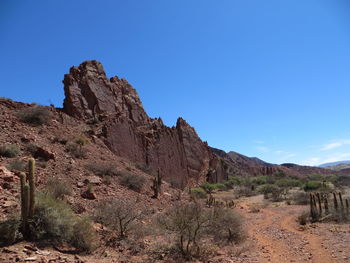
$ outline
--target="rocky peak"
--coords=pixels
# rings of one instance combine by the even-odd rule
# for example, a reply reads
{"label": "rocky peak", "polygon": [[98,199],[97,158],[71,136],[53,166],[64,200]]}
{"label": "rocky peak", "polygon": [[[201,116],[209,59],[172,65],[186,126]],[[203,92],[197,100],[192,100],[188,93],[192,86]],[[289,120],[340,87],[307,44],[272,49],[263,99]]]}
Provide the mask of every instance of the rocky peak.
{"label": "rocky peak", "polygon": [[140,99],[137,93],[125,79],[120,79],[116,76],[108,79],[101,63],[97,61],[94,60],[90,61],[86,61],[77,67],[73,67],[70,69],[70,73],[65,75],[63,79],[65,96],[64,104],[64,111],[68,114],[76,118],[87,119],[103,113],[114,114],[126,117],[135,122],[140,122],[148,119],[148,117],[144,110]]}
{"label": "rocky peak", "polygon": [[[198,184],[207,179],[208,172],[217,171],[212,181],[220,181],[226,176],[224,172],[220,172],[220,163],[210,151],[207,144],[201,141],[194,128],[189,125],[184,119],[178,118],[176,126],[171,128],[164,125],[160,118],[151,119],[145,112],[136,90],[132,88],[126,80],[115,77],[108,79],[101,63],[94,61],[87,61],[76,67],[72,67],[69,74],[66,74],[63,81],[65,90],[64,111],[71,116],[82,119],[87,119],[95,117],[100,114],[105,114],[108,119],[104,119],[101,136],[106,144],[112,152],[133,162],[144,165],[155,171],[160,170],[163,177],[181,187],[192,184]],[[216,167],[209,167],[213,163]]]}

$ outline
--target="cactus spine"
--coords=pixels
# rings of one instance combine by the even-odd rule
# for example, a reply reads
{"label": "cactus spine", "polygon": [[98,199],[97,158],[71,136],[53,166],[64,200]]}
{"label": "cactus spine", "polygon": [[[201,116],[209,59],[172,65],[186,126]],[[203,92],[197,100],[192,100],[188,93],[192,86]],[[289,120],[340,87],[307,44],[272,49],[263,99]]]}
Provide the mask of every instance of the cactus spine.
{"label": "cactus spine", "polygon": [[34,214],[35,202],[35,159],[31,158],[29,160],[29,170],[28,177],[30,194],[29,211],[29,218],[32,218]]}
{"label": "cactus spine", "polygon": [[160,170],[158,167],[157,175],[154,177],[153,182],[152,189],[154,193],[153,197],[156,198],[158,198],[159,194],[160,194],[161,190],[162,179],[160,175]]}

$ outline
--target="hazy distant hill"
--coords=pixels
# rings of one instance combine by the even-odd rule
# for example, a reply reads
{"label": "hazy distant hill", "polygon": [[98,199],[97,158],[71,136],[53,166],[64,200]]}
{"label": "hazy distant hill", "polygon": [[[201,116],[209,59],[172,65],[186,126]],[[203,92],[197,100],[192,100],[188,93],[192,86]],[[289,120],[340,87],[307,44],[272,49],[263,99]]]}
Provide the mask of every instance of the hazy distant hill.
{"label": "hazy distant hill", "polygon": [[329,167],[333,167],[337,166],[341,167],[341,165],[342,165],[346,166],[342,169],[349,168],[350,168],[350,160],[346,160],[342,161],[333,162],[325,163],[318,166],[320,167],[326,167],[330,169],[333,169],[331,168]]}

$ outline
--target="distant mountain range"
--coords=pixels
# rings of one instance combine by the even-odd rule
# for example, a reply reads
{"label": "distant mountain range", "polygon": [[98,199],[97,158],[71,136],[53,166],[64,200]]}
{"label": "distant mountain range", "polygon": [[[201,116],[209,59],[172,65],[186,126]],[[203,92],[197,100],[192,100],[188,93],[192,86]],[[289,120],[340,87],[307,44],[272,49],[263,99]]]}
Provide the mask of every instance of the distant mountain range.
{"label": "distant mountain range", "polygon": [[287,163],[279,165],[266,162],[258,158],[254,157],[248,157],[239,153],[231,151],[227,153],[224,151],[216,148],[210,147],[211,150],[224,162],[224,166],[228,173],[232,175],[249,176],[270,175],[277,173],[283,173],[290,176],[299,177],[304,177],[313,174],[332,174],[335,172],[330,169],[318,167],[297,165],[298,164]]}
{"label": "distant mountain range", "polygon": [[336,171],[340,171],[345,169],[349,169],[350,167],[350,160],[346,160],[342,161],[326,163],[319,165],[318,167],[330,169]]}
{"label": "distant mountain range", "polygon": [[332,162],[322,164],[317,167],[324,167],[335,166],[343,164],[347,164],[350,165],[350,160],[346,160],[342,161]]}

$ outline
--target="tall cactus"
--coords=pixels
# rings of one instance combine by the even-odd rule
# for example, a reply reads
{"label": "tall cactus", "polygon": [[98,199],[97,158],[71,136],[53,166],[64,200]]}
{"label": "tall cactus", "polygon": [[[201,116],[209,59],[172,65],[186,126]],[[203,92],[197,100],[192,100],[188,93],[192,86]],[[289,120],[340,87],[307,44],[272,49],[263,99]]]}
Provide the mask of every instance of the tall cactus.
{"label": "tall cactus", "polygon": [[338,193],[341,206],[342,211],[344,209],[344,205],[341,192]]}
{"label": "tall cactus", "polygon": [[28,234],[28,220],[29,202],[29,185],[25,184],[23,187],[23,192],[21,201],[22,207],[21,206],[22,216],[21,214],[22,220],[22,233],[25,238]]}
{"label": "tall cactus", "polygon": [[316,205],[315,198],[314,194],[310,193],[310,214],[313,221],[315,221],[317,218],[317,209]]}
{"label": "tall cactus", "polygon": [[29,207],[29,218],[32,218],[34,214],[35,202],[35,159],[31,158],[29,160],[29,171],[28,176],[30,195],[29,193],[30,198]]}
{"label": "tall cactus", "polygon": [[28,223],[27,221],[28,217],[29,195],[29,187],[30,186],[26,185],[26,177],[25,173],[20,173],[20,181],[21,201],[21,210],[22,228],[22,232],[24,236],[27,231],[27,227]]}
{"label": "tall cactus", "polygon": [[161,191],[162,179],[160,175],[160,170],[158,167],[157,176],[156,174],[153,180],[153,182],[152,189],[154,193],[153,197],[155,198],[159,198],[158,197]]}
{"label": "tall cactus", "polygon": [[322,209],[321,196],[319,192],[317,193],[316,194],[318,200],[319,208],[319,214],[322,215]]}
{"label": "tall cactus", "polygon": [[328,199],[328,198],[326,195],[324,198],[324,203],[325,213],[328,214],[329,214]]}
{"label": "tall cactus", "polygon": [[[20,173],[20,177],[21,197],[21,209],[22,229],[22,233],[24,237],[28,237],[28,219],[32,218],[34,214],[35,204],[35,175],[34,177],[35,171],[35,161],[32,157],[28,162],[28,176],[27,178],[25,173]],[[28,181],[28,184],[25,182]]]}
{"label": "tall cactus", "polygon": [[333,199],[334,203],[334,206],[335,210],[338,210],[338,205],[336,193],[333,192],[333,197],[334,201]]}

